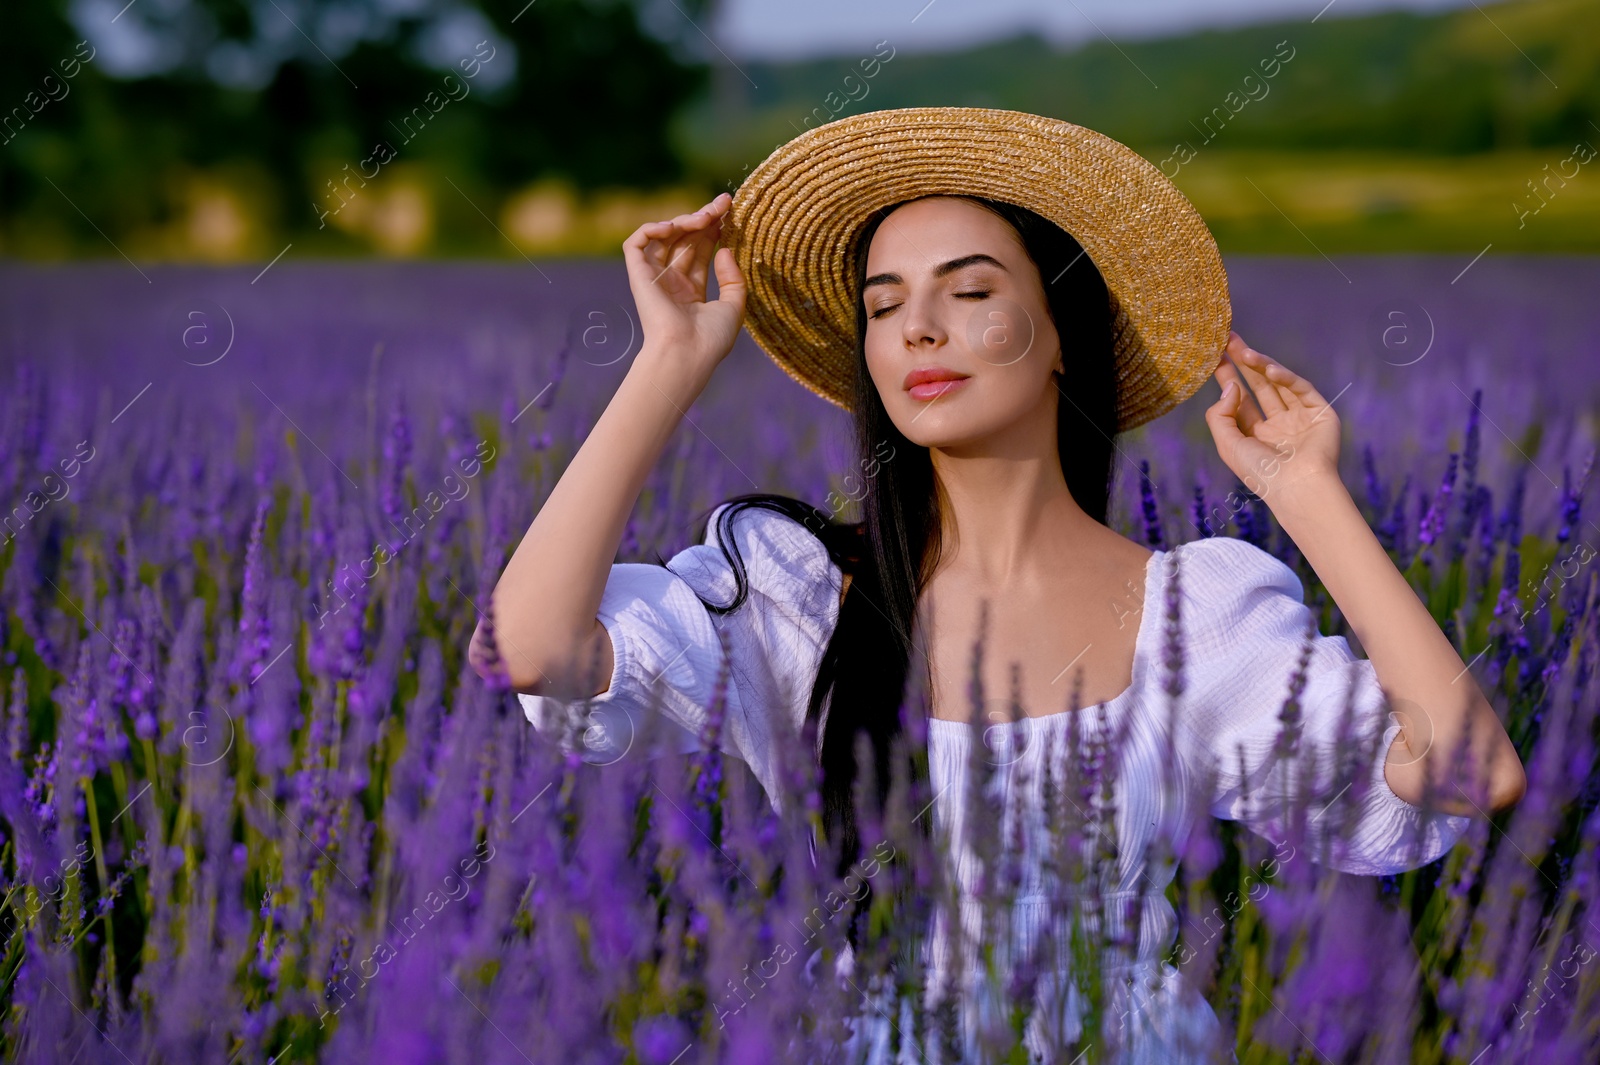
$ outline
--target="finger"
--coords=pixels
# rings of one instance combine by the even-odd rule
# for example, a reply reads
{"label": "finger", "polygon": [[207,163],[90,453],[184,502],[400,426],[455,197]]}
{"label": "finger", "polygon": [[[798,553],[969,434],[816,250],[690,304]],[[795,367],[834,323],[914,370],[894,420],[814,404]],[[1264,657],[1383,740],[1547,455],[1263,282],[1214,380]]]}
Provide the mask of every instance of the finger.
{"label": "finger", "polygon": [[694,252],[694,246],[699,237],[697,233],[679,226],[674,231],[669,239],[665,239],[660,242],[660,251],[663,267],[669,266],[682,272],[687,270],[689,260]]}
{"label": "finger", "polygon": [[665,258],[667,263],[684,275],[703,296],[709,260],[720,231],[720,213],[703,208],[698,212],[678,216],[671,221],[674,228]]}
{"label": "finger", "polygon": [[653,241],[657,241],[670,237],[673,231],[673,223],[669,221],[659,221],[642,223],[623,243],[624,250],[631,249],[637,251],[642,251]]}
{"label": "finger", "polygon": [[670,260],[675,246],[692,234],[714,221],[717,216],[698,212],[691,214],[681,214],[669,220],[645,223],[636,229],[624,243],[625,250],[631,248],[645,253],[647,258],[662,264]]}
{"label": "finger", "polygon": [[697,231],[715,223],[722,215],[721,209],[713,209],[709,204],[696,211],[677,215],[670,222],[683,232]]}
{"label": "finger", "polygon": [[1309,383],[1272,358],[1252,349],[1247,349],[1240,358],[1241,367],[1259,380],[1258,391],[1271,390],[1273,396],[1287,409],[1304,409],[1306,401],[1301,389],[1309,387]]}
{"label": "finger", "polygon": [[1231,333],[1228,351],[1236,367],[1250,387],[1264,415],[1269,417],[1285,410],[1286,406],[1274,387],[1260,371],[1262,356],[1249,347],[1237,333]]}
{"label": "finger", "polygon": [[1260,356],[1264,361],[1263,372],[1267,378],[1277,389],[1287,404],[1313,410],[1327,405],[1327,401],[1309,380],[1297,374],[1282,364],[1265,356]]}
{"label": "finger", "polygon": [[1246,350],[1238,360],[1238,368],[1250,385],[1264,414],[1268,416],[1299,405],[1299,400],[1292,403],[1278,388],[1277,382],[1266,374],[1271,362],[1257,350]]}
{"label": "finger", "polygon": [[689,278],[696,291],[702,294],[702,299],[707,291],[707,284],[711,262],[717,248],[717,244],[720,237],[720,217],[713,220],[711,227],[697,235],[691,242],[693,253],[687,268]]}
{"label": "finger", "polygon": [[642,224],[624,243],[624,255],[636,254],[647,268],[651,283],[660,282],[668,270],[675,270],[685,278],[704,299],[708,263],[720,231],[720,221],[731,207],[732,197],[723,192],[696,212],[680,214],[668,220]]}
{"label": "finger", "polygon": [[1239,423],[1244,432],[1252,433],[1255,426],[1266,417],[1259,404],[1245,386],[1245,380],[1237,365],[1224,353],[1218,367],[1214,373],[1219,385],[1224,388],[1231,382],[1238,389],[1236,408]]}
{"label": "finger", "polygon": [[623,243],[624,257],[630,264],[637,263],[640,268],[648,273],[649,280],[657,278],[669,262],[673,242],[671,238],[675,231],[670,222],[653,222],[642,225]]}
{"label": "finger", "polygon": [[652,276],[652,282],[660,282],[669,275],[686,277],[686,262],[693,254],[693,248],[684,244],[679,244],[672,247],[667,257]]}
{"label": "finger", "polygon": [[700,225],[686,235],[683,245],[690,250],[690,255],[683,265],[683,271],[690,284],[701,299],[706,299],[706,284],[710,277],[710,266],[717,251],[718,241],[722,240],[722,211],[705,208],[706,224]]}
{"label": "finger", "polygon": [[[1235,376],[1224,385],[1224,395],[1206,411],[1205,419],[1220,450],[1244,438],[1246,434],[1239,424],[1244,390],[1240,381]],[[1243,414],[1248,415],[1249,411],[1245,409]]]}
{"label": "finger", "polygon": [[718,301],[732,304],[742,316],[745,307],[747,291],[746,281],[738,265],[732,249],[722,248],[717,250],[714,257],[715,272],[718,285]]}

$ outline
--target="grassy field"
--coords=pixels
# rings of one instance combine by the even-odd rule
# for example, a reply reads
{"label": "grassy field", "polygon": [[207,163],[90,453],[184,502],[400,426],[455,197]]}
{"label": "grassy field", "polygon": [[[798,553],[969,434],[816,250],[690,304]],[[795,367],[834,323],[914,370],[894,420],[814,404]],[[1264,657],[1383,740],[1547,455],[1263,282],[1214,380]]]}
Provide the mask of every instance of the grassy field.
{"label": "grassy field", "polygon": [[[1207,150],[1202,147],[1187,164],[1165,163],[1165,170],[1206,219],[1224,251],[1300,254],[1426,250],[1476,253],[1492,242],[1497,253],[1590,253],[1600,251],[1600,166],[1578,164],[1571,151],[1533,150],[1450,157],[1352,151],[1318,153]],[[1158,166],[1174,155],[1171,150],[1142,153]],[[1543,192],[1543,203],[1528,186],[1530,181]],[[1562,182],[1561,170],[1576,175]]]}

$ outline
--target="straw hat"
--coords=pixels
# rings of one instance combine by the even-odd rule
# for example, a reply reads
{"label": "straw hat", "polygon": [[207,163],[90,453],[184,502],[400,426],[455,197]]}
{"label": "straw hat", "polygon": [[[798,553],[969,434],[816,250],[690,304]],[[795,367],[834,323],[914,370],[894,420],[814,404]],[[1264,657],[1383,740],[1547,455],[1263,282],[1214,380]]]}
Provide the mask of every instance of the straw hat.
{"label": "straw hat", "polygon": [[854,371],[855,315],[859,297],[848,263],[856,236],[879,207],[924,195],[967,194],[1005,201],[1033,210],[1073,235],[1099,270],[1112,296],[1121,432],[1164,414],[1198,391],[1211,376],[1230,334],[1231,314],[1226,275],[1215,241],[1197,211],[1158,168],[1110,137],[1062,120],[1015,111],[967,107],[916,107],[864,113],[815,127],[774,150],[739,186],[724,222],[723,235],[747,280],[746,325],[754,340],[787,374],[832,403],[847,408]]}

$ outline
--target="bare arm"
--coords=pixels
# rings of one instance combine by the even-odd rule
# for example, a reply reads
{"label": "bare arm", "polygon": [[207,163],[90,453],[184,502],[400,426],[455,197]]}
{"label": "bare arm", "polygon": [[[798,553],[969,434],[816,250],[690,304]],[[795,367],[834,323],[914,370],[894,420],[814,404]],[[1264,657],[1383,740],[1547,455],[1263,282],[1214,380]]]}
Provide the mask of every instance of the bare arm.
{"label": "bare arm", "polygon": [[[493,593],[495,649],[515,691],[566,698],[604,693],[613,667],[612,643],[596,615],[625,526],[646,480],[679,423],[732,346],[742,322],[745,286],[730,250],[715,250],[722,218],[732,200],[723,193],[698,213],[640,227],[622,246],[645,338],[623,382],[545,501],[503,571]],[[468,656],[480,674],[487,672],[487,643],[481,618]],[[714,263],[719,287],[718,300],[705,300],[709,269]]]}
{"label": "bare arm", "polygon": [[[1494,710],[1449,640],[1374,535],[1344,485],[1335,477],[1319,491],[1307,486],[1272,509],[1321,579],[1363,645],[1403,727],[1385,768],[1385,778],[1396,795],[1415,805],[1422,802],[1425,774],[1433,777],[1436,808],[1448,813],[1481,814],[1513,804],[1525,791],[1525,775],[1516,752]],[[1470,731],[1466,780],[1450,778],[1451,757]]]}
{"label": "bare arm", "polygon": [[[1228,348],[1255,392],[1265,418],[1243,404],[1238,373],[1224,360],[1217,370],[1218,381],[1236,388],[1208,411],[1207,418],[1225,461],[1268,505],[1322,581],[1360,641],[1403,727],[1385,765],[1385,780],[1397,796],[1417,806],[1422,803],[1425,779],[1433,781],[1436,808],[1444,813],[1485,815],[1518,802],[1526,790],[1526,775],[1519,758],[1494,709],[1444,633],[1377,540],[1337,473],[1339,422],[1336,414],[1310,382],[1249,347],[1235,333]],[[1452,757],[1469,732],[1467,761],[1461,780],[1452,776]]]}

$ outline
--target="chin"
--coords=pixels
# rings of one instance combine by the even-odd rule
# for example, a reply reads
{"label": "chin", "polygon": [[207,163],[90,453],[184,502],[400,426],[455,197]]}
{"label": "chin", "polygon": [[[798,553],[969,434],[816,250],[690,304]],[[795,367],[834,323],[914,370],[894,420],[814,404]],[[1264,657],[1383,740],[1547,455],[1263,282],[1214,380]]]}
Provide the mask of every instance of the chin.
{"label": "chin", "polygon": [[910,441],[919,446],[947,449],[974,444],[1003,433],[1034,414],[1033,407],[1020,396],[1006,397],[998,403],[993,396],[981,396],[968,392],[957,397],[923,403],[899,395],[891,411],[891,416],[900,432]]}
{"label": "chin", "polygon": [[991,411],[962,410],[957,405],[929,405],[917,404],[909,409],[903,405],[894,414],[896,426],[907,439],[916,445],[925,447],[950,448],[974,443],[994,434],[1004,425],[1004,419],[997,420]]}

